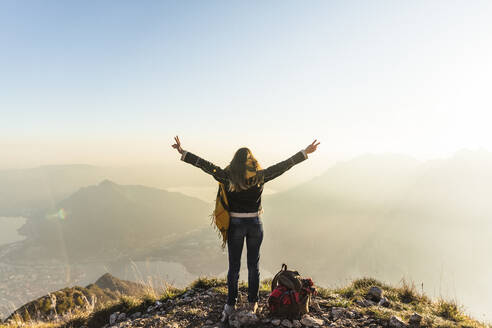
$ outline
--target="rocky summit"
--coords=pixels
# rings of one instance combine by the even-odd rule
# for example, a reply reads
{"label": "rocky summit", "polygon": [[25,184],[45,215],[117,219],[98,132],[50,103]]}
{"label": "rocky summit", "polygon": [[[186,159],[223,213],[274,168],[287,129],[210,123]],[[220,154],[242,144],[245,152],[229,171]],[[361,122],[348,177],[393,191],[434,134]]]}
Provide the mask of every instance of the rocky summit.
{"label": "rocky summit", "polygon": [[315,297],[316,304],[311,308],[312,312],[296,319],[278,318],[270,316],[267,306],[268,292],[262,290],[260,297],[260,307],[255,315],[246,309],[247,301],[247,290],[240,291],[240,300],[236,310],[225,324],[220,323],[221,313],[226,299],[226,295],[223,290],[213,287],[204,289],[190,289],[174,299],[169,299],[165,301],[157,301],[146,308],[133,312],[116,311],[110,314],[107,323],[101,327],[108,328],[120,328],[143,327],[151,328],[164,327],[170,328],[193,327],[211,328],[216,327],[298,327],[383,327],[388,325],[385,320],[364,313],[355,309],[333,306],[332,302],[321,297]]}
{"label": "rocky summit", "polygon": [[465,315],[456,303],[440,300],[432,301],[426,296],[418,293],[413,286],[405,283],[399,287],[391,287],[376,280],[367,278],[356,280],[349,286],[332,290],[320,288],[310,304],[310,313],[296,318],[275,317],[270,314],[267,303],[269,293],[270,281],[262,281],[258,311],[253,313],[247,309],[247,285],[240,284],[239,299],[236,309],[224,323],[220,321],[223,307],[226,301],[227,288],[225,280],[201,278],[187,288],[183,289],[170,288],[162,295],[147,295],[142,298],[123,296],[116,302],[111,302],[90,312],[74,313],[71,318],[63,320],[54,320],[44,323],[22,322],[11,320],[5,323],[6,328],[35,326],[41,328],[59,327],[86,328],[173,328],[265,327],[295,328],[310,327],[361,327],[378,328],[389,327],[393,328],[442,327],[490,327]]}

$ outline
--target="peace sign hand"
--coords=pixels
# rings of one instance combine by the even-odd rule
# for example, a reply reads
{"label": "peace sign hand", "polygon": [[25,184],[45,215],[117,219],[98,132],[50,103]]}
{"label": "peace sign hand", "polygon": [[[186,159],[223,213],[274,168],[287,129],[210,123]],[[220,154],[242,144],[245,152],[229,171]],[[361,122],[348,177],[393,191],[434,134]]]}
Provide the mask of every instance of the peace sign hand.
{"label": "peace sign hand", "polygon": [[315,151],[316,151],[317,147],[320,143],[321,142],[316,143],[317,139],[315,140],[314,140],[312,144],[308,145],[305,150],[305,151],[307,154],[312,153]]}
{"label": "peace sign hand", "polygon": [[177,151],[181,154],[183,153],[183,149],[182,149],[180,141],[178,136],[175,136],[174,138],[176,142],[176,143],[171,146],[176,149],[177,149]]}

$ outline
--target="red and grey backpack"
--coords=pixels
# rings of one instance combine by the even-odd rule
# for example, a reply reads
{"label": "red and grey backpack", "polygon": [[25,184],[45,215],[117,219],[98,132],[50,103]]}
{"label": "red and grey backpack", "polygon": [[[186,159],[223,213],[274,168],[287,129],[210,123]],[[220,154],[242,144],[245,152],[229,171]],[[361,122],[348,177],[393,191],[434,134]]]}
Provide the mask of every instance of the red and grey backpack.
{"label": "red and grey backpack", "polygon": [[273,315],[285,317],[292,319],[297,318],[301,315],[309,312],[309,305],[312,297],[316,292],[311,278],[302,278],[298,272],[296,271],[287,270],[287,265],[282,264],[282,268],[275,276],[272,281],[271,292],[268,298],[268,304],[270,311]]}

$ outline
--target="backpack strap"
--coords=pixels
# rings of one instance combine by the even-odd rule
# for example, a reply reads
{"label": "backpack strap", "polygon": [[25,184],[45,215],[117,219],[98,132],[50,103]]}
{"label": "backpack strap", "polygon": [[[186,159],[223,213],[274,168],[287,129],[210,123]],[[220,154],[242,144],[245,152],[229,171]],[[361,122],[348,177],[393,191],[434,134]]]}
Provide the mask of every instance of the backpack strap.
{"label": "backpack strap", "polygon": [[281,270],[276,274],[272,280],[271,288],[271,292],[272,291],[276,288],[278,284],[278,280],[280,275],[287,270],[287,266],[286,264],[282,264]]}

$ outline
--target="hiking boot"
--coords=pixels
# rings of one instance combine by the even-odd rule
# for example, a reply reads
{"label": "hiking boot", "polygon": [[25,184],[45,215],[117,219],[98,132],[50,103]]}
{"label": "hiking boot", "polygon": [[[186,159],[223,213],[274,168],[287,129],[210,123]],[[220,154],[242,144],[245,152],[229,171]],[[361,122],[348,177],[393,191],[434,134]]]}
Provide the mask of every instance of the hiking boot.
{"label": "hiking boot", "polygon": [[230,316],[234,311],[235,309],[235,305],[233,306],[234,305],[225,304],[222,312],[222,316],[220,321],[223,322],[227,321]]}
{"label": "hiking boot", "polygon": [[255,314],[256,314],[256,313],[258,309],[258,302],[249,302],[248,307],[247,305],[247,310],[252,313]]}

